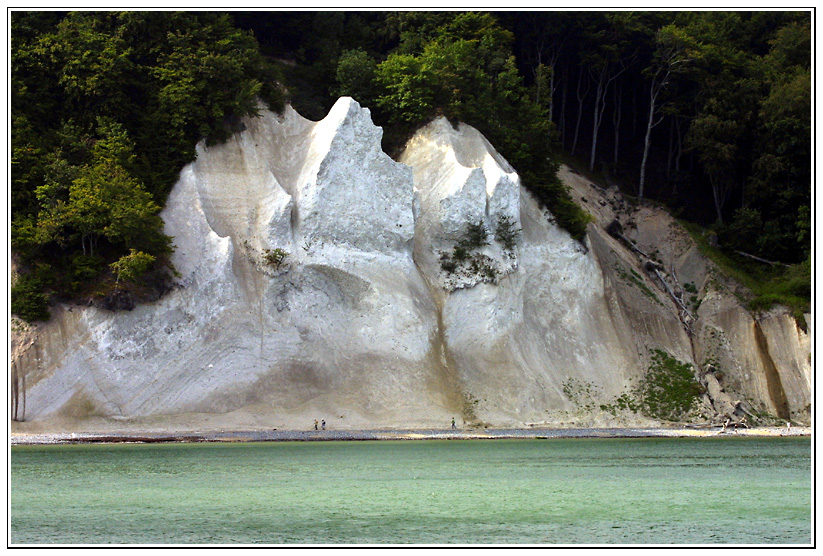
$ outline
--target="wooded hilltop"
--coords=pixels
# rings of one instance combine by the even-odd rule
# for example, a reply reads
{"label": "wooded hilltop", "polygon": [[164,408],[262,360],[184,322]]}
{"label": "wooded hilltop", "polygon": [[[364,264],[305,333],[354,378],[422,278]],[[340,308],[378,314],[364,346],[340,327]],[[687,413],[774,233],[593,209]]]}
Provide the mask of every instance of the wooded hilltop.
{"label": "wooded hilltop", "polygon": [[12,286],[12,312],[28,321],[48,319],[51,301],[96,302],[113,310],[160,297],[170,282],[172,245],[159,214],[182,167],[194,159],[196,142],[220,143],[242,128],[241,117],[257,114],[261,101],[277,112],[288,102],[309,119],[321,119],[339,96],[351,96],[371,111],[374,122],[384,128],[383,150],[395,156],[411,133],[438,115],[478,128],[519,173],[525,186],[574,238],[583,242],[590,216],[572,201],[556,174],[563,161],[600,184],[616,185],[639,202],[660,202],[681,218],[713,260],[755,293],[750,309],[761,310],[780,302],[800,314],[809,310],[811,291],[811,44],[810,12],[214,12],[84,12],[12,11],[11,16],[11,242],[19,273]]}

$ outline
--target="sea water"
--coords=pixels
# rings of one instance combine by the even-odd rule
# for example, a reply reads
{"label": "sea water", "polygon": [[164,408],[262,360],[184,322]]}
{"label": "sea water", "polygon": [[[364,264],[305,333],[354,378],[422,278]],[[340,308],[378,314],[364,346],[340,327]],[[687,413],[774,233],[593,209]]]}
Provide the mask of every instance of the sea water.
{"label": "sea water", "polygon": [[9,495],[11,543],[134,543],[167,544],[190,543],[358,543],[490,544],[495,543],[624,544],[647,543],[811,544],[811,444],[809,438],[668,438],[624,439],[474,440],[196,444],[12,446]]}

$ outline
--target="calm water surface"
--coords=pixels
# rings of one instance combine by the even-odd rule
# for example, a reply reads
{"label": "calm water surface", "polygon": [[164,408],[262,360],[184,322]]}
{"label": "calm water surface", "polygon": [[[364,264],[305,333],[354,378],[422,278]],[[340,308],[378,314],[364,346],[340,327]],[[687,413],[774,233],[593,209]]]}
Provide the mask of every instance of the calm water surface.
{"label": "calm water surface", "polygon": [[589,543],[792,543],[811,543],[811,444],[809,438],[631,439],[602,439],[333,442],[213,444],[17,446],[11,449],[11,543]]}

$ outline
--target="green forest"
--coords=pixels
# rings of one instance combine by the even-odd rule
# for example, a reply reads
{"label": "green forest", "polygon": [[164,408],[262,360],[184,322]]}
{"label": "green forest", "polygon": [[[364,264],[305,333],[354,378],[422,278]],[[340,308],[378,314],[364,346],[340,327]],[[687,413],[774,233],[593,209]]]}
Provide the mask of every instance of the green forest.
{"label": "green forest", "polygon": [[524,185],[577,241],[585,238],[589,215],[572,201],[556,174],[561,162],[603,184],[616,185],[636,202],[660,203],[682,220],[711,257],[756,293],[751,309],[766,309],[776,302],[807,312],[811,293],[811,24],[809,12],[355,12],[82,12],[12,11],[11,16],[11,243],[19,274],[12,288],[12,312],[29,321],[48,319],[51,301],[93,302],[114,310],[159,298],[171,285],[173,241],[165,235],[159,213],[182,167],[194,159],[196,142],[220,143],[240,128],[240,118],[256,115],[263,105],[280,112],[287,101],[306,118],[321,120],[338,97],[347,94],[372,111],[374,122],[384,128],[384,150],[395,157],[410,134],[436,116],[478,127],[519,172]]}

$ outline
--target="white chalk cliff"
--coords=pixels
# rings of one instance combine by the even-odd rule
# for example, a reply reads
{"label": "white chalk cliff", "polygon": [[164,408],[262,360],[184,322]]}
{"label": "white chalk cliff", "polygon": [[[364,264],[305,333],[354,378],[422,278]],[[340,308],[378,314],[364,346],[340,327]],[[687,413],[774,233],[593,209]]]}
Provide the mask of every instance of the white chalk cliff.
{"label": "white chalk cliff", "polygon": [[[397,163],[381,150],[382,130],[372,124],[369,111],[342,97],[322,122],[310,122],[288,107],[281,116],[265,111],[222,146],[198,146],[198,160],[184,168],[162,215],[176,248],[172,262],[179,273],[175,288],[159,300],[123,313],[92,307],[55,307],[50,322],[12,332],[13,407],[17,429],[120,429],[305,428],[317,417],[337,428],[443,427],[454,417],[466,424],[501,426],[650,424],[634,413],[617,414],[600,409],[642,379],[654,348],[694,365],[707,391],[701,411],[705,419],[737,408],[808,422],[811,386],[810,335],[780,310],[756,320],[740,305],[676,224],[657,209],[625,207],[616,191],[604,191],[564,168],[561,176],[595,219],[584,246],[570,238],[521,186],[518,175],[476,129],[439,119],[417,132]],[[693,322],[684,323],[678,308],[625,244],[603,231],[608,222],[621,215],[637,225],[626,233],[641,249],[658,250],[667,271],[699,288],[702,301]],[[448,272],[443,264],[470,224],[483,222],[489,232],[488,243],[472,255],[485,272],[465,265]],[[494,230],[502,218],[521,231],[513,248],[506,248]],[[280,266],[267,263],[266,254],[278,249],[289,254]]]}

